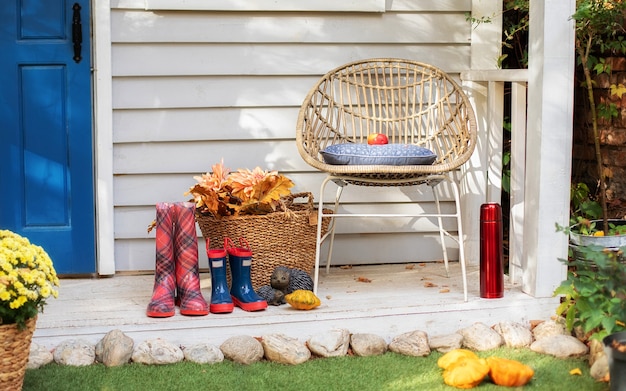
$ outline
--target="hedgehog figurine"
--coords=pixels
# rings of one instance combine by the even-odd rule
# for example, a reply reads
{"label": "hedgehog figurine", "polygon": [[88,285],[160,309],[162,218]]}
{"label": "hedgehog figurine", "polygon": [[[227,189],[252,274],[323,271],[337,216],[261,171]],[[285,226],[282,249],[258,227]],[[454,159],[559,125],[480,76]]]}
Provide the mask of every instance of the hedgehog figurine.
{"label": "hedgehog figurine", "polygon": [[279,266],[275,268],[270,280],[270,284],[272,288],[282,291],[284,295],[289,294],[296,290],[313,290],[313,281],[308,273],[299,269],[284,267],[286,266]]}
{"label": "hedgehog figurine", "polygon": [[275,289],[269,285],[260,286],[256,291],[257,294],[266,301],[269,305],[273,305],[278,306],[286,303],[285,302],[284,294],[282,291]]}
{"label": "hedgehog figurine", "polygon": [[283,266],[279,266],[274,269],[270,279],[270,285],[265,285],[260,287],[256,290],[257,294],[261,297],[270,305],[281,305],[286,303],[284,296],[296,290],[313,290],[313,281],[307,272],[297,269],[290,268]]}

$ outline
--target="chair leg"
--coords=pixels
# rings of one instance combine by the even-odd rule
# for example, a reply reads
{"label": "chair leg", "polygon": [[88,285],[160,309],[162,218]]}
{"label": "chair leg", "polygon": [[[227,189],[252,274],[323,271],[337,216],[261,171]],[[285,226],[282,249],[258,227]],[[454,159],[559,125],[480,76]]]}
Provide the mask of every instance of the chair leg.
{"label": "chair leg", "polygon": [[443,255],[445,268],[446,272],[446,276],[449,277],[449,260],[447,252],[447,248],[445,242],[445,232],[443,226],[443,220],[441,216],[441,210],[439,198],[435,186],[437,185],[432,185],[431,188],[434,198],[438,215],[437,218],[439,230],[441,244]]}
{"label": "chair leg", "polygon": [[461,266],[463,283],[464,297],[464,301],[467,302],[468,300],[468,291],[467,280],[466,263],[464,247],[464,239],[462,225],[461,203],[460,201],[459,188],[457,183],[451,180],[447,180],[452,184],[452,186],[455,202],[455,212],[457,220],[458,243],[459,245],[459,262]]}
{"label": "chair leg", "polygon": [[[335,224],[336,221],[333,217],[332,222],[332,226],[329,231],[330,236],[330,240],[327,258],[326,265],[326,273],[329,274],[330,270],[332,256],[333,246],[334,248],[335,229],[336,225]],[[338,188],[336,194],[334,206],[333,210],[333,214],[336,214],[338,211],[339,202],[343,191],[344,186],[338,184]]]}
{"label": "chair leg", "polygon": [[[332,179],[329,175],[322,183],[320,189],[318,207],[318,217],[316,239],[316,251],[314,275],[314,287],[313,292],[317,294],[319,275],[321,249],[321,245],[324,240],[330,236],[329,250],[328,251],[326,264],[327,274],[329,271],[332,254],[332,249],[334,244],[335,226],[336,219],[331,216],[331,221],[329,226],[329,230],[322,238],[322,223],[324,203],[324,193],[326,185]],[[339,186],[336,196],[333,212],[333,214],[336,214],[338,209],[339,201],[342,192],[343,186]]]}

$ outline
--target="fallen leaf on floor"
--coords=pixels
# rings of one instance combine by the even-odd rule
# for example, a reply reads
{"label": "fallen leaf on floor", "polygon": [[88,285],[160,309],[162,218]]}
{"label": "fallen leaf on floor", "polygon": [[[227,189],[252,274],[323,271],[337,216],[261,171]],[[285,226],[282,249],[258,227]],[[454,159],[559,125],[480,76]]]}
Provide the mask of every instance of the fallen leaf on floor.
{"label": "fallen leaf on floor", "polygon": [[421,280],[431,280],[431,278],[429,277],[422,277]]}
{"label": "fallen leaf on floor", "polygon": [[582,370],[581,372],[580,368],[575,368],[571,370],[570,370],[569,374],[572,375],[582,375]]}
{"label": "fallen leaf on floor", "polygon": [[437,287],[437,285],[431,282],[425,282],[424,285],[424,287],[430,288],[431,287]]}
{"label": "fallen leaf on floor", "polygon": [[352,267],[352,265],[344,265],[340,266],[340,269],[351,269]]}
{"label": "fallen leaf on floor", "polygon": [[409,264],[405,266],[405,269],[409,270],[413,270],[415,267],[415,265],[413,264]]}
{"label": "fallen leaf on floor", "polygon": [[438,292],[441,293],[448,293],[451,291],[447,288],[443,288],[445,289],[442,289]]}
{"label": "fallen leaf on floor", "polygon": [[531,331],[540,324],[544,322],[543,320],[530,320],[530,327]]}
{"label": "fallen leaf on floor", "polygon": [[365,277],[361,277],[363,276],[359,277],[355,280],[359,282],[370,283],[372,282],[372,280]]}
{"label": "fallen leaf on floor", "polygon": [[330,295],[326,295],[326,297],[325,295],[326,299],[330,300],[331,298],[332,300],[332,296]]}
{"label": "fallen leaf on floor", "polygon": [[419,263],[418,266],[423,267],[427,266],[426,265],[425,263]]}

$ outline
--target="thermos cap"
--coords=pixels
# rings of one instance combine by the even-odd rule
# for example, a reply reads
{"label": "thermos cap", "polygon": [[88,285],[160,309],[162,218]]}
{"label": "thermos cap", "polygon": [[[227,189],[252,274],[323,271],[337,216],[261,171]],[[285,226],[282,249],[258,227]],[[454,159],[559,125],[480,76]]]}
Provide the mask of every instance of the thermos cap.
{"label": "thermos cap", "polygon": [[499,221],[502,219],[502,215],[501,206],[497,203],[488,203],[481,205],[480,214],[480,221]]}

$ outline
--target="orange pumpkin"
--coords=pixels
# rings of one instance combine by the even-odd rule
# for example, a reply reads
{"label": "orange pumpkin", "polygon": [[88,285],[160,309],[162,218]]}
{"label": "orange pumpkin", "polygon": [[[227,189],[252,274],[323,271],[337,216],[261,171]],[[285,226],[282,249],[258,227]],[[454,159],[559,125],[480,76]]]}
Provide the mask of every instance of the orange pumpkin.
{"label": "orange pumpkin", "polygon": [[530,367],[518,361],[495,357],[491,357],[486,359],[489,369],[489,376],[495,384],[502,386],[515,387],[522,386],[529,382],[534,375],[534,370]]}
{"label": "orange pumpkin", "polygon": [[461,358],[448,366],[446,370],[443,373],[443,379],[446,384],[457,388],[466,389],[472,388],[480,384],[489,372],[489,367],[487,363],[484,359],[474,358]]}
{"label": "orange pumpkin", "polygon": [[448,352],[438,359],[437,363],[440,368],[445,369],[452,364],[460,359],[468,359],[466,358],[478,359],[479,358],[473,351],[465,349],[455,349]]}

